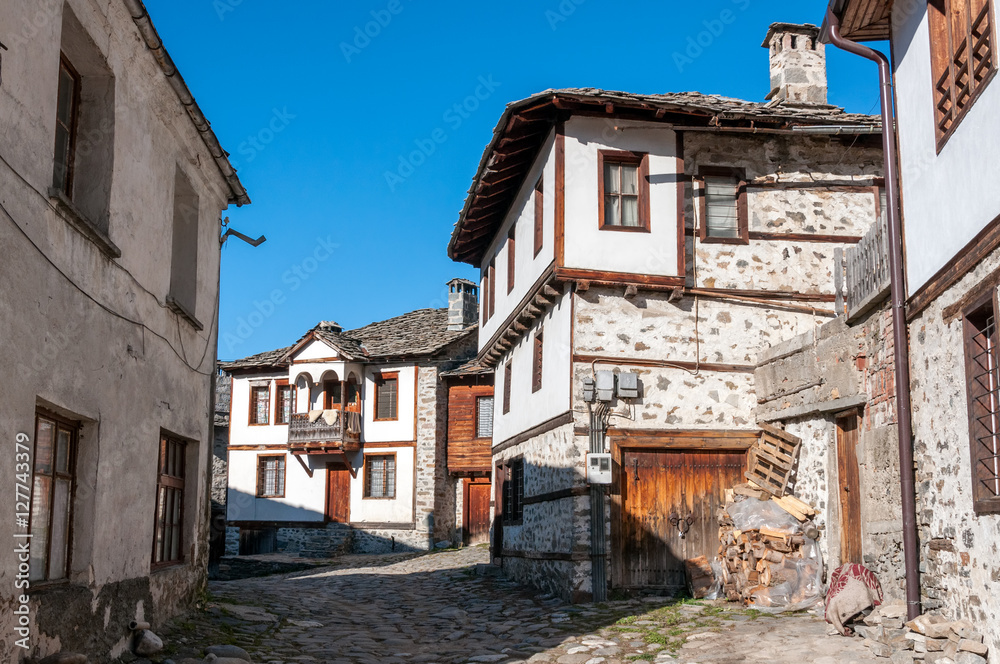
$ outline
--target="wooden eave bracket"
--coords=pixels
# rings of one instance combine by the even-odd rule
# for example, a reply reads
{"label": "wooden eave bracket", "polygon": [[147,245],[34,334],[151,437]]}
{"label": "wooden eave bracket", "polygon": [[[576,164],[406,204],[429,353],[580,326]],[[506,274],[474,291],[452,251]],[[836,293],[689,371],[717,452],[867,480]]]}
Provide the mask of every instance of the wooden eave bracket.
{"label": "wooden eave bracket", "polygon": [[305,463],[300,454],[297,454],[293,452],[293,456],[299,463],[305,471],[309,477],[309,478],[313,478],[315,472]]}

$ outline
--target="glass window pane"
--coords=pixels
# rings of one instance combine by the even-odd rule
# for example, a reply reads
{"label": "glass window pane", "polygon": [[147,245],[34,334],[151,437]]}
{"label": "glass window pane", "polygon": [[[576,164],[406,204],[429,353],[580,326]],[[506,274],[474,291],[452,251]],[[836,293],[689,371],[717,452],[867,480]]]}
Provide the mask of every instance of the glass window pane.
{"label": "glass window pane", "polygon": [[620,225],[621,221],[620,198],[617,196],[605,196],[604,207],[604,224],[610,226]]}
{"label": "glass window pane", "polygon": [[638,211],[638,196],[626,196],[622,195],[622,225],[628,227],[635,227],[639,226]]}
{"label": "glass window pane", "polygon": [[395,474],[395,458],[387,458],[386,461],[386,481],[385,479],[386,488],[385,495],[389,498],[394,498]]}
{"label": "glass window pane", "polygon": [[32,535],[29,578],[33,580],[46,579],[46,566],[51,508],[51,478],[36,475],[34,479],[31,512],[31,531]]}
{"label": "glass window pane", "polygon": [[604,179],[605,193],[611,194],[620,192],[620,168],[619,164],[604,162]]}
{"label": "glass window pane", "polygon": [[49,568],[49,579],[55,579],[65,578],[67,574],[70,516],[70,481],[57,479],[55,482],[53,504],[51,538],[51,558]]}
{"label": "glass window pane", "polygon": [[71,439],[72,435],[70,431],[65,429],[59,428],[57,434],[56,465],[56,472],[67,474],[69,473],[69,463]]}
{"label": "glass window pane", "polygon": [[155,562],[162,562],[163,558],[163,540],[165,524],[166,494],[166,487],[160,486],[158,493],[156,525],[156,534],[154,550],[155,554],[154,558]]}
{"label": "glass window pane", "polygon": [[739,234],[737,211],[738,182],[734,178],[722,177],[705,177],[707,218],[705,222],[707,226],[707,236],[714,237],[737,238]]}
{"label": "glass window pane", "polygon": [[55,432],[55,424],[50,420],[39,418],[37,423],[34,468],[35,472],[48,474],[52,472],[53,452],[53,440]]}
{"label": "glass window pane", "polygon": [[622,185],[621,190],[623,194],[634,195],[638,195],[638,165],[634,164],[624,164],[621,166],[622,178]]}
{"label": "glass window pane", "polygon": [[65,68],[61,68],[59,79],[57,109],[57,117],[58,121],[68,127],[72,119],[72,108],[74,93],[75,82],[71,75]]}

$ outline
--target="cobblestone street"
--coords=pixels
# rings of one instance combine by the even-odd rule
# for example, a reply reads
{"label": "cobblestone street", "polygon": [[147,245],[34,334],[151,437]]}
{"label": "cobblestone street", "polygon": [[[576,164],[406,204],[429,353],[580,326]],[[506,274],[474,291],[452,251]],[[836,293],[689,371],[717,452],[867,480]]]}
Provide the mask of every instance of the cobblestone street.
{"label": "cobblestone street", "polygon": [[658,598],[635,599],[596,605],[571,605],[498,578],[476,574],[476,565],[487,561],[487,550],[478,547],[429,555],[349,556],[333,561],[333,565],[298,573],[210,583],[210,597],[204,609],[174,621],[163,631],[168,656],[179,664],[202,660],[206,645],[230,644],[245,648],[257,664],[303,662],[381,664],[476,662],[487,664],[523,661],[559,664],[623,664],[634,661],[665,662],[773,662],[829,664],[874,661],[860,639],[831,636],[821,617],[806,613],[778,617],[707,602],[687,603]]}

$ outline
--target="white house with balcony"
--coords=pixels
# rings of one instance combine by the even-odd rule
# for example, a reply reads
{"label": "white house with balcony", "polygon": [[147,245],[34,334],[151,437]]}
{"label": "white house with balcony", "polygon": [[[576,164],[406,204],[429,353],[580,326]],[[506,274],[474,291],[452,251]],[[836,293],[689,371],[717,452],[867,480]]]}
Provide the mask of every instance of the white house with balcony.
{"label": "white house with balcony", "polygon": [[476,285],[459,279],[449,282],[451,308],[419,310],[347,332],[334,322],[320,322],[293,345],[221,365],[232,377],[228,494],[229,553],[258,553],[279,550],[315,556],[329,556],[345,550],[366,552],[429,548],[455,538],[456,481],[448,475],[445,460],[447,389],[439,374],[469,359],[476,352]]}

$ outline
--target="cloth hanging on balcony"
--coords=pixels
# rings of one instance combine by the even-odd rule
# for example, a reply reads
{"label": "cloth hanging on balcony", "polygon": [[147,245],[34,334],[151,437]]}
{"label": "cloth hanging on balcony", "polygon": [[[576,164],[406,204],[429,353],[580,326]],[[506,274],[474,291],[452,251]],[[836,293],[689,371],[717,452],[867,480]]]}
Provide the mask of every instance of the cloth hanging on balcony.
{"label": "cloth hanging on balcony", "polygon": [[338,422],[339,418],[339,410],[330,409],[328,410],[324,410],[322,414],[324,420],[328,425],[333,426]]}
{"label": "cloth hanging on balcony", "polygon": [[315,423],[323,413],[323,410],[310,410],[308,414],[308,419],[310,423]]}

